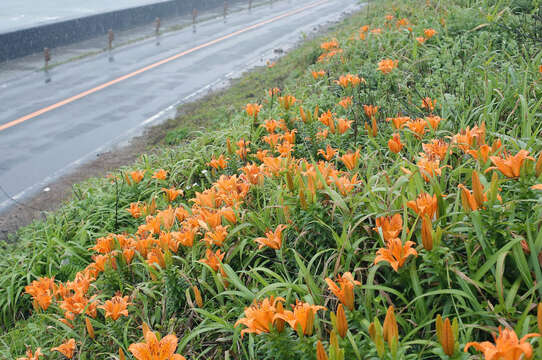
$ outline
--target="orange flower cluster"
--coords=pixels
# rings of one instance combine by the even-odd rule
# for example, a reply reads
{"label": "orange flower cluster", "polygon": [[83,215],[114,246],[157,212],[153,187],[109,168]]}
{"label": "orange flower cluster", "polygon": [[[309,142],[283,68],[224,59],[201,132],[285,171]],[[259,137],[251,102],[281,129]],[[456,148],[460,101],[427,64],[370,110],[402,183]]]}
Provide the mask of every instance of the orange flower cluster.
{"label": "orange flower cluster", "polygon": [[353,276],[350,272],[346,272],[337,278],[337,282],[335,282],[329,278],[326,278],[325,280],[330,290],[339,300],[343,305],[351,311],[354,309],[354,286],[361,285],[361,282],[354,280]]}
{"label": "orange flower cluster", "polygon": [[145,342],[131,344],[128,349],[134,356],[138,360],[187,360],[184,356],[174,353],[177,347],[178,341],[177,337],[173,334],[168,335],[159,340],[154,332],[150,331],[147,325],[143,324],[143,334]]}
{"label": "orange flower cluster", "polygon": [[327,42],[322,43],[320,46],[323,51],[324,49],[324,51],[317,60],[317,62],[321,63],[322,62],[328,61],[333,58],[337,55],[342,53],[343,51],[340,47],[338,41],[335,39],[332,40]]}
{"label": "orange flower cluster", "polygon": [[396,68],[398,64],[398,62],[397,60],[385,59],[378,63],[378,70],[382,72],[384,74],[388,74],[392,72],[394,68]]}

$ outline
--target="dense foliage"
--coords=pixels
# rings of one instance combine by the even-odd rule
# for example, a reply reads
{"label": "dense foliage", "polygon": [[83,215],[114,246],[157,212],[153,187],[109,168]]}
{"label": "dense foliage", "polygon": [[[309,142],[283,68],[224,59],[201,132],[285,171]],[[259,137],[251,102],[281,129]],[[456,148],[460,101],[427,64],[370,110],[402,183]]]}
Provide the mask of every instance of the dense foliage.
{"label": "dense foliage", "polygon": [[[34,353],[39,346],[48,358],[113,359],[302,359],[464,359],[477,356],[487,359],[542,358],[539,334],[542,330],[542,231],[542,163],[540,133],[542,125],[542,55],[539,36],[540,7],[537,3],[470,0],[405,1],[375,3],[340,26],[339,31],[305,54],[310,66],[302,69],[288,88],[273,88],[238,112],[225,128],[164,152],[76,190],[76,201],[45,221],[23,229],[23,242],[2,261],[2,320],[7,333],[0,337],[2,354],[9,358],[22,356],[27,345]],[[289,56],[264,71],[278,71]],[[515,29],[519,22],[523,28],[520,37]]]}

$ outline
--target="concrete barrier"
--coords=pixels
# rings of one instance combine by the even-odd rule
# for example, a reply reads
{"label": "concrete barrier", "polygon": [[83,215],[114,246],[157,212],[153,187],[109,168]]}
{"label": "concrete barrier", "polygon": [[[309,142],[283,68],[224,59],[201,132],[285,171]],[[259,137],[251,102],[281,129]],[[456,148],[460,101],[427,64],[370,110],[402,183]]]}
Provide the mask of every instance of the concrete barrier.
{"label": "concrete barrier", "polygon": [[[199,11],[216,8],[221,10],[224,5],[224,0],[170,0],[164,2],[88,16],[6,33],[0,35],[0,62],[40,52],[46,47],[51,48],[70,44],[100,36],[105,36],[109,29],[120,31],[143,25],[150,24],[155,21],[156,17],[166,18],[191,14],[195,7]],[[244,2],[249,0],[227,0],[231,4]]]}

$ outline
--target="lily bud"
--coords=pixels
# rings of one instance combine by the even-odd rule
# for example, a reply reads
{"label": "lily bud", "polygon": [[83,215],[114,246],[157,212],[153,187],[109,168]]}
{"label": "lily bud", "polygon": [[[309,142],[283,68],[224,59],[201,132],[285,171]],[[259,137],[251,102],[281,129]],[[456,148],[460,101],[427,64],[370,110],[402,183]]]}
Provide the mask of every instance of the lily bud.
{"label": "lily bud", "polygon": [[328,360],[328,357],[324,348],[320,340],[318,340],[316,348],[316,354],[317,360]]}
{"label": "lily bud", "polygon": [[431,221],[427,215],[426,214],[423,218],[421,231],[422,239],[422,243],[425,249],[429,251],[433,250],[433,243],[432,226]]}
{"label": "lily bud", "polygon": [[314,324],[314,317],[315,319],[314,313],[312,309],[309,309],[307,313],[307,320],[306,324],[305,335],[310,336],[313,334]]}
{"label": "lily bud", "polygon": [[343,305],[339,304],[338,306],[336,315],[337,329],[338,334],[343,338],[345,337],[348,330],[348,325]]}
{"label": "lily bud", "polygon": [[292,175],[290,171],[289,170],[286,174],[287,186],[289,191],[292,192],[294,191],[294,183]]}
{"label": "lily bud", "polygon": [[319,107],[317,104],[314,111],[313,119],[318,119],[319,117]]}
{"label": "lily bud", "polygon": [[304,123],[307,123],[307,116],[302,106],[300,106],[299,109],[301,118]]}
{"label": "lily bud", "polygon": [[376,122],[376,118],[374,117],[371,118],[372,124],[372,136],[375,137],[377,136],[378,132],[378,127]]}
{"label": "lily bud", "polygon": [[233,151],[230,139],[228,137],[226,142],[227,144],[227,150],[228,154],[232,155],[233,153]]}
{"label": "lily bud", "polygon": [[542,173],[542,152],[539,153],[535,168],[536,175],[537,177],[541,175]]}
{"label": "lily bud", "polygon": [[475,170],[472,173],[472,178],[473,194],[475,199],[478,206],[479,208],[484,202],[484,195],[483,190],[484,190],[479,178],[478,174]]}
{"label": "lily bud", "polygon": [[391,348],[398,340],[398,327],[394,311],[394,307],[390,306],[387,311],[385,319],[383,325],[383,336],[386,341]]}
{"label": "lily bud", "polygon": [[539,332],[542,333],[542,303],[539,303],[537,309],[537,320]]}
{"label": "lily bud", "polygon": [[202,308],[203,306],[203,301],[200,290],[199,289],[197,286],[193,286],[192,288],[194,293],[196,303],[198,307]]}
{"label": "lily bud", "polygon": [[374,321],[370,324],[369,329],[369,334],[371,338],[375,344],[379,358],[383,358],[385,351],[385,347],[382,327],[378,319],[375,317]]}
{"label": "lily bud", "polygon": [[122,349],[122,348],[119,347],[119,360],[126,360],[126,358],[124,353]]}
{"label": "lily bud", "polygon": [[451,323],[448,317],[443,321],[441,315],[437,315],[436,323],[436,327],[437,337],[446,355],[451,356],[455,353],[455,338]]}
{"label": "lily bud", "polygon": [[299,194],[300,204],[302,209],[306,209],[307,208],[307,204],[305,196],[303,189],[300,189]]}
{"label": "lily bud", "polygon": [[85,317],[86,328],[89,335],[91,339],[95,339],[95,332],[93,326],[88,317]]}

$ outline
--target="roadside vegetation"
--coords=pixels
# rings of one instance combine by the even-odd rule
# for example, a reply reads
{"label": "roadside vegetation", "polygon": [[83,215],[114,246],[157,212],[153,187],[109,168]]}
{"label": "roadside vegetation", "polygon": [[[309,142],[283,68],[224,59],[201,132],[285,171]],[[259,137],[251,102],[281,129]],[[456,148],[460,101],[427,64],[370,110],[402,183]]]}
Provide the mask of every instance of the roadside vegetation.
{"label": "roadside vegetation", "polygon": [[542,359],[542,223],[542,121],[542,10],[536,2],[487,0],[385,1],[347,19],[329,37],[308,43],[264,70],[240,82],[235,89],[184,115],[211,125],[208,130],[188,136],[184,129],[166,135],[164,149],[108,176],[75,187],[74,200],[46,219],[21,230],[16,245],[5,245],[0,271],[1,358],[46,359],[413,359]]}

